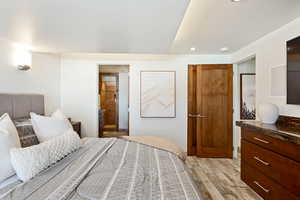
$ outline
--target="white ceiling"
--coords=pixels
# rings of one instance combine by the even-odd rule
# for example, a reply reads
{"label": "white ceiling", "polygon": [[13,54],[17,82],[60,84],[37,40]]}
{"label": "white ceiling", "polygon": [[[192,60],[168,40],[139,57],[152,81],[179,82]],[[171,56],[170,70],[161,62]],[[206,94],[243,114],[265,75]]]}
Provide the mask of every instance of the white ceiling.
{"label": "white ceiling", "polygon": [[300,0],[243,0],[235,3],[230,0],[192,0],[179,30],[171,51],[175,53],[183,53],[188,52],[191,47],[196,47],[197,51],[193,53],[202,54],[220,53],[220,48],[227,47],[231,50],[227,53],[233,52],[288,23],[297,18],[300,17]]}
{"label": "white ceiling", "polygon": [[243,0],[239,3],[233,3],[229,0],[8,0],[1,2],[0,11],[0,37],[21,43],[33,46],[35,51],[44,51],[58,53],[153,53],[161,54],[176,53],[190,53],[190,47],[196,47],[195,54],[220,54],[219,48],[226,46],[230,48],[230,52],[235,51],[255,40],[300,16],[300,0]]}
{"label": "white ceiling", "polygon": [[1,2],[0,9],[0,36],[17,42],[30,44],[40,51],[69,52],[108,53],[146,53],[150,52],[163,53],[168,51],[173,42],[189,2],[189,0],[7,0]]}

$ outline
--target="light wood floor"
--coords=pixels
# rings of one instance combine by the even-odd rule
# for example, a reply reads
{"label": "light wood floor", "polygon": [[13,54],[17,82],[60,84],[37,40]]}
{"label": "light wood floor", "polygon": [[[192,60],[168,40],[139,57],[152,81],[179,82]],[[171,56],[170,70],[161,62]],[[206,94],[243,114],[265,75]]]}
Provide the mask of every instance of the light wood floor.
{"label": "light wood floor", "polygon": [[103,137],[117,137],[124,136],[128,136],[128,133],[124,131],[104,131],[103,133]]}
{"label": "light wood floor", "polygon": [[189,169],[192,176],[196,182],[199,188],[203,195],[204,200],[262,200],[259,196],[240,179],[240,159],[233,159],[235,160],[227,159],[212,159],[206,158],[188,157],[186,163]]}

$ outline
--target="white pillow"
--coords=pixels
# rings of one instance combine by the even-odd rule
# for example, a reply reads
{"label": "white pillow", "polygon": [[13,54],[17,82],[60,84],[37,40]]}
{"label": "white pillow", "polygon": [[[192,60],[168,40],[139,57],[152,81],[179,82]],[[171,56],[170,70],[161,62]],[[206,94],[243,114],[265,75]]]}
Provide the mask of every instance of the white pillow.
{"label": "white pillow", "polygon": [[69,120],[60,109],[58,109],[53,113],[52,113],[51,117],[55,119],[63,120],[67,120],[68,122],[69,127],[73,129],[73,127]]}
{"label": "white pillow", "polygon": [[50,117],[42,116],[34,113],[30,113],[32,125],[36,135],[40,143],[47,141],[53,138],[53,137],[61,135],[68,130],[71,129],[69,120],[65,119],[58,119]]}
{"label": "white pillow", "polygon": [[21,147],[21,146],[17,130],[13,123],[8,114],[5,114],[0,117],[0,182],[1,182],[6,179],[15,174],[15,172],[11,163],[10,154],[10,149],[13,148],[17,147]]}
{"label": "white pillow", "polygon": [[10,150],[11,158],[11,162],[15,170],[17,175],[21,180],[25,182],[29,180],[38,174],[45,169],[54,164],[63,158],[67,155],[76,150],[80,147],[81,141],[77,133],[70,129],[63,134],[43,143],[29,147],[23,148],[14,148]]}

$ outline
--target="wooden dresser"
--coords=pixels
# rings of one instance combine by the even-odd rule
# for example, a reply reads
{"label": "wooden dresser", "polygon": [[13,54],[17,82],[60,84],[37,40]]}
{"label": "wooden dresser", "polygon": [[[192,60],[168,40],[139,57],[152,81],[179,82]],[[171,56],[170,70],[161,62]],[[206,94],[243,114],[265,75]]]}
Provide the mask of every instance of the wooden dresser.
{"label": "wooden dresser", "polygon": [[285,126],[281,127],[278,125],[269,125],[258,122],[238,122],[236,124],[242,128],[241,153],[241,179],[251,187],[256,192],[265,199],[280,200],[289,200],[300,199],[300,133],[293,128],[292,129]]}

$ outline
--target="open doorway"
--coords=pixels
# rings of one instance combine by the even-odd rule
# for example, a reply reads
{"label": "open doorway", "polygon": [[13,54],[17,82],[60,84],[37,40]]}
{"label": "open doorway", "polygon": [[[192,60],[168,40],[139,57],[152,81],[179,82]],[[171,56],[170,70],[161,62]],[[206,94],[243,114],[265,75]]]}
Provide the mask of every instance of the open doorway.
{"label": "open doorway", "polygon": [[125,136],[129,135],[129,65],[100,65],[99,68],[99,137],[114,137]]}
{"label": "open doorway", "polygon": [[[234,121],[238,121],[245,120],[247,121],[256,120],[256,60],[255,56],[254,56],[241,61],[236,64],[235,77],[235,92],[234,90],[235,96]],[[240,154],[241,140],[241,132],[240,128],[235,125],[234,142],[234,146],[236,157],[238,152]]]}

